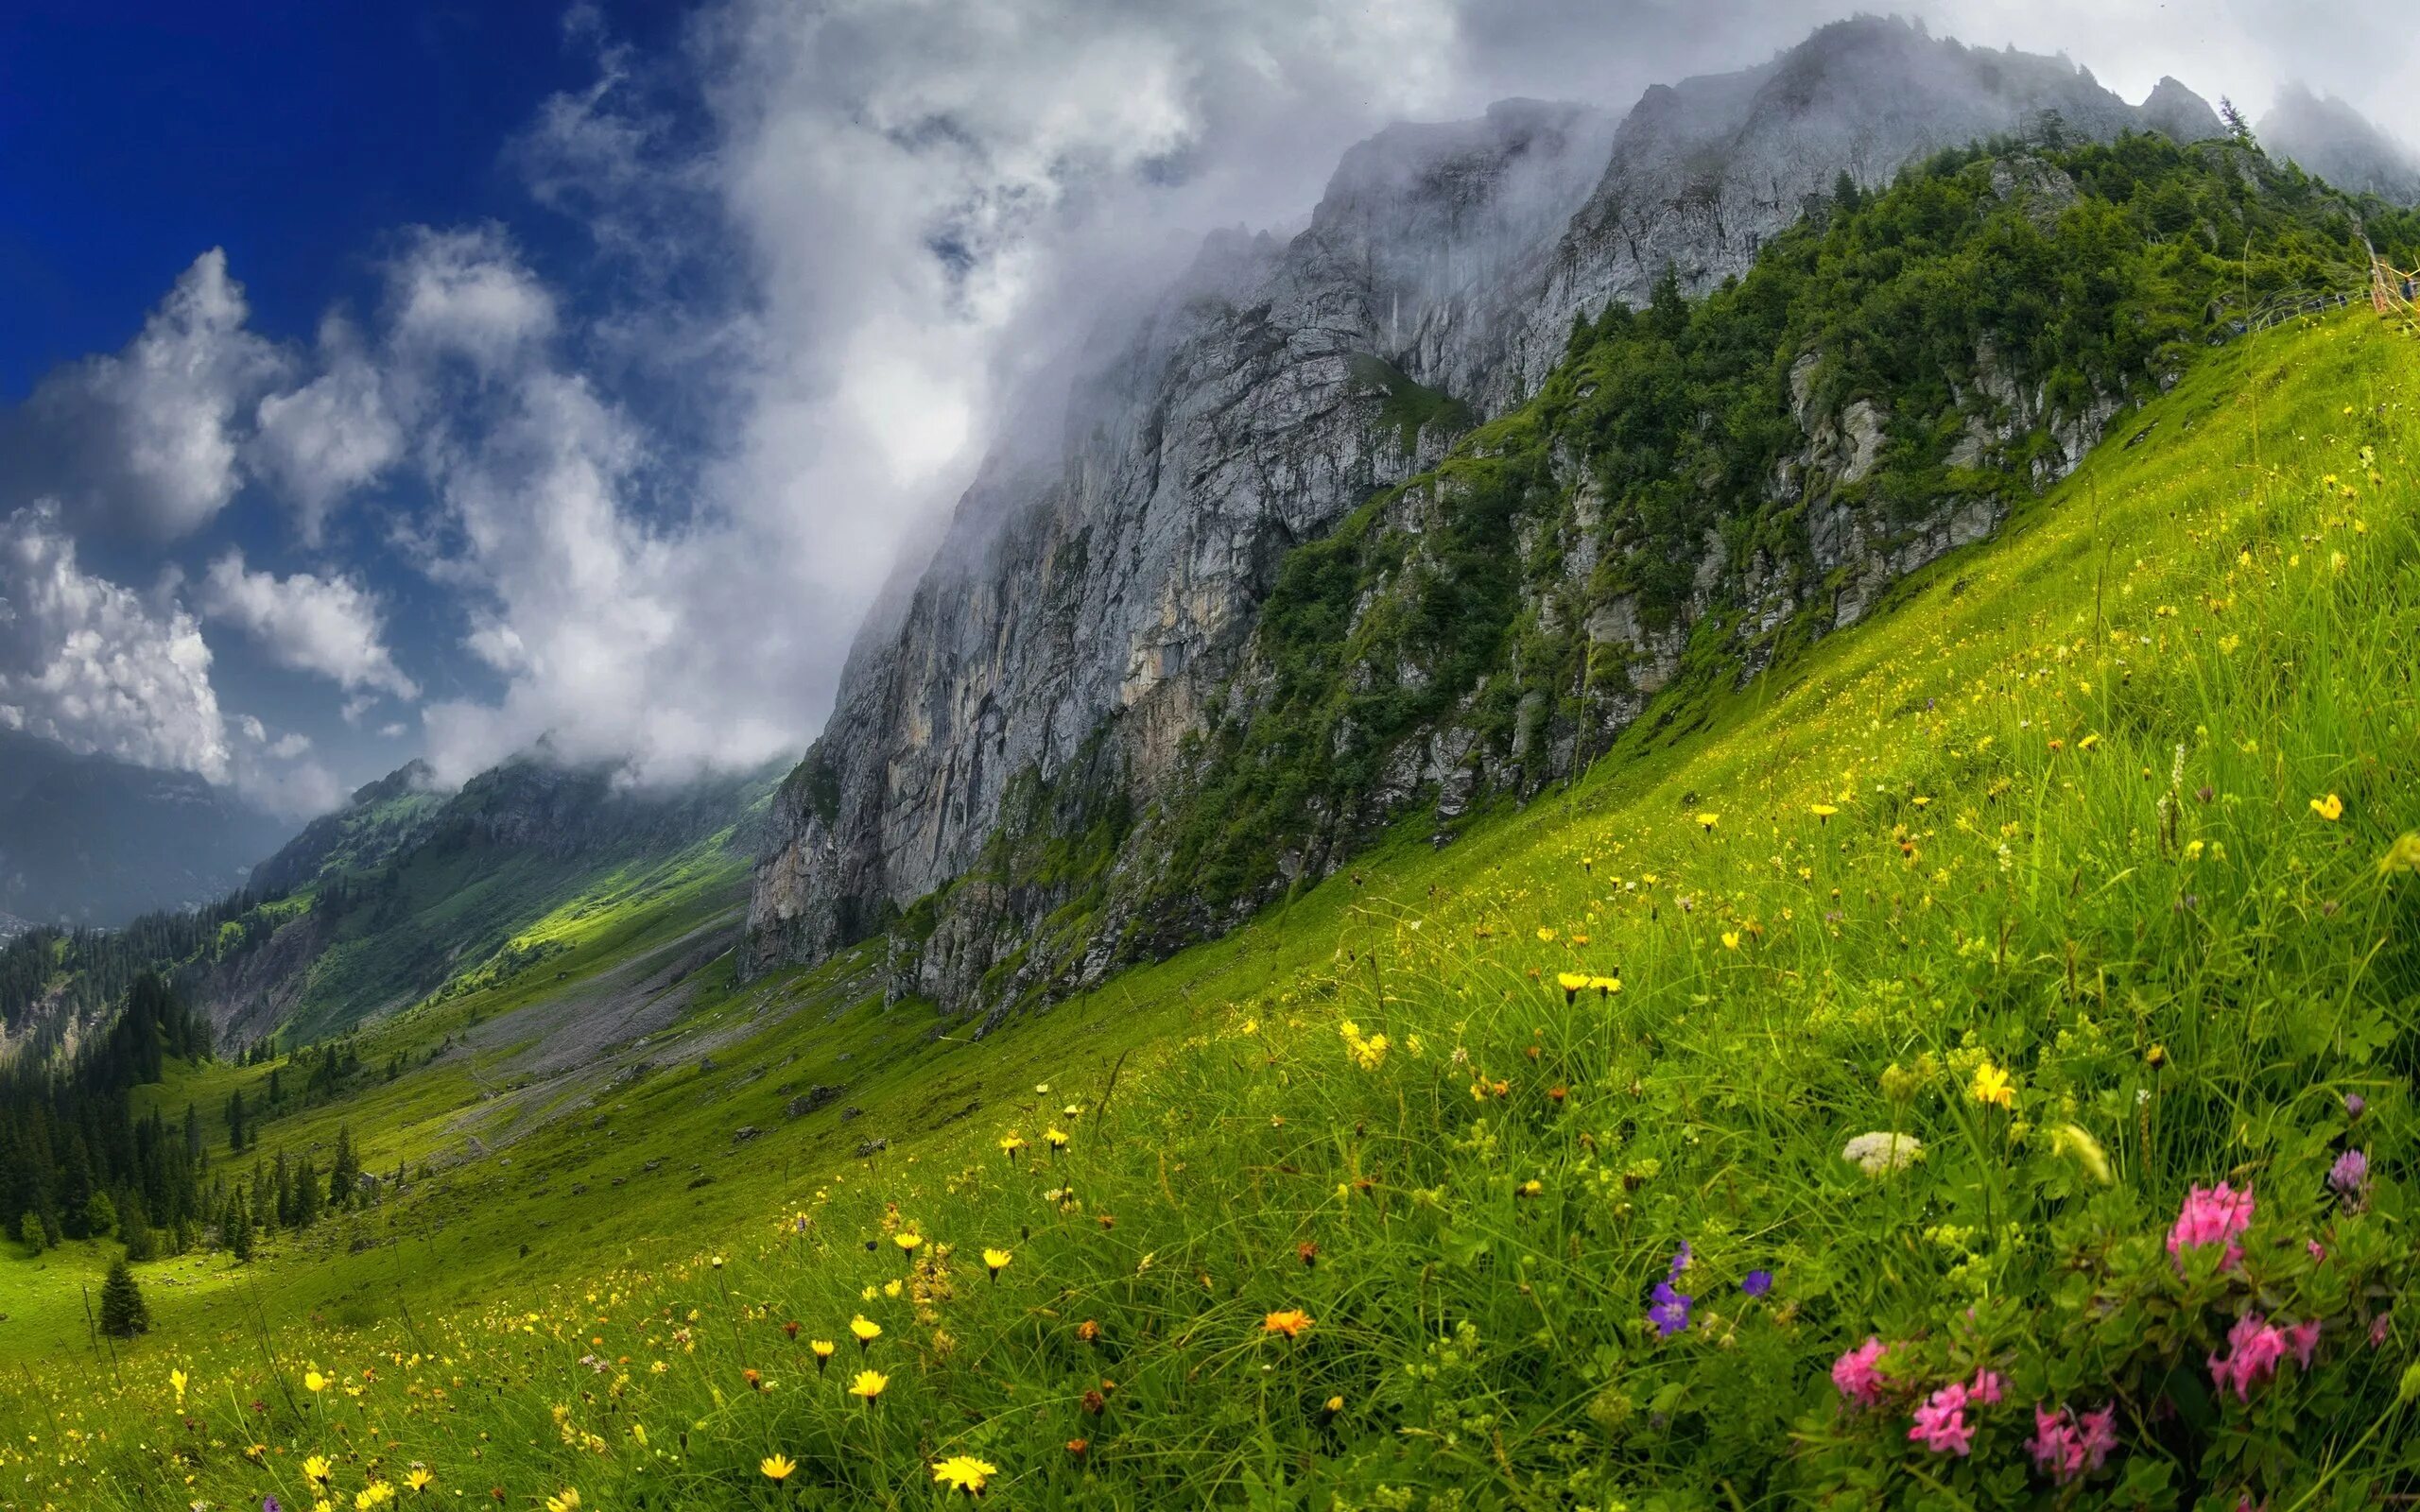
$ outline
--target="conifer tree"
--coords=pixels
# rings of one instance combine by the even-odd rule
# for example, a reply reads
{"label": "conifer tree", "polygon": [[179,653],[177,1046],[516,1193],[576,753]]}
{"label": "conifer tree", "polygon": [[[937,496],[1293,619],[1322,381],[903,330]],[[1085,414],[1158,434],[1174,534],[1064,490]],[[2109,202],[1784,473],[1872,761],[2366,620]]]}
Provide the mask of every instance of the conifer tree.
{"label": "conifer tree", "polygon": [[294,1182],[295,1228],[307,1228],[316,1224],[321,1213],[323,1203],[318,1170],[307,1153],[301,1160],[295,1174]]}
{"label": "conifer tree", "polygon": [[112,1262],[105,1279],[100,1297],[99,1323],[102,1332],[113,1337],[130,1338],[149,1331],[150,1323],[147,1309],[138,1284],[126,1260],[121,1258]]}
{"label": "conifer tree", "polygon": [[226,1114],[230,1134],[230,1153],[239,1153],[245,1148],[245,1106],[241,1090],[237,1089],[231,1093]]}
{"label": "conifer tree", "polygon": [[361,1172],[348,1125],[340,1124],[337,1136],[336,1148],[329,1176],[329,1206],[341,1210],[350,1206],[357,1190]]}
{"label": "conifer tree", "polygon": [[237,1263],[248,1263],[253,1259],[255,1248],[255,1233],[250,1211],[243,1194],[239,1191],[231,1199],[225,1225],[228,1246]]}

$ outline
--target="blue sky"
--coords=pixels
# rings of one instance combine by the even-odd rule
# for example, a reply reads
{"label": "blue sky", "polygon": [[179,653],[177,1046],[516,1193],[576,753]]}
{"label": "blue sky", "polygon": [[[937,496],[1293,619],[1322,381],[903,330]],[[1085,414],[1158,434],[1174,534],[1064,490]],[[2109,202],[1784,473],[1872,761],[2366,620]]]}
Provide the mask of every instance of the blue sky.
{"label": "blue sky", "polygon": [[[420,754],[452,781],[536,742],[654,781],[796,754],[821,725],[866,609],[971,478],[996,421],[1079,351],[1106,310],[1153,294],[1214,226],[1298,227],[1343,149],[1392,120],[1470,116],[1507,94],[1580,99],[1618,112],[1652,82],[1759,62],[1850,8],[1829,0],[267,0],[237,7],[0,0],[0,723],[151,765],[191,770],[295,815]],[[2132,99],[2166,72],[2257,111],[2280,77],[2304,77],[2413,134],[2420,51],[2343,48],[2342,35],[2392,30],[2385,0],[2246,0],[2220,10],[2143,0],[1910,0],[1938,34],[2071,55]]]}

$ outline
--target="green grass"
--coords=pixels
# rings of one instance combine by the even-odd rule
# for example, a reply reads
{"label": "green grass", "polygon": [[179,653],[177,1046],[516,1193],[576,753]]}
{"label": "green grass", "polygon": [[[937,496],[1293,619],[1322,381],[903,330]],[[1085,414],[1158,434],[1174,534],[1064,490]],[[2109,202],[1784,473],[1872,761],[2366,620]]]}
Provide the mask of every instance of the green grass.
{"label": "green grass", "polygon": [[[369,1170],[431,1171],[238,1269],[217,1256],[145,1266],[155,1332],[97,1357],[81,1337],[79,1290],[98,1249],[0,1264],[8,1333],[0,1501],[33,1506],[311,1505],[303,1456],[327,1454],[341,1501],[424,1464],[441,1495],[531,1508],[576,1486],[587,1506],[935,1505],[934,1461],[965,1452],[996,1466],[991,1499],[1012,1506],[1607,1507],[2371,1504],[2420,1483],[2400,1382],[2415,1349],[2406,1206],[2420,877],[2380,865],[2420,823],[2413,668],[2420,663],[2420,342],[2351,316],[2246,341],[2215,355],[2053,495],[1896,591],[1887,610],[1742,688],[1676,687],[1582,781],[1433,850],[1410,832],[1244,930],[986,1036],[881,994],[883,943],[743,988],[717,962],[668,1025],[582,1068],[544,1073],[544,1015],[631,972],[648,979],[735,901],[735,880],[627,891],[526,933],[569,951],[364,1031],[364,1062],[406,1051],[412,1070],[268,1125],[261,1145],[297,1150],[350,1122]],[[2245,1310],[2323,1326],[2309,1368],[2289,1362],[2240,1401],[2211,1390],[2205,1360]],[[2113,1408],[2121,1454],[2076,1490],[2036,1473],[2025,1452],[2035,1402]],[[2224,1178],[2259,1196],[2239,1267],[2161,1245],[2187,1188]],[[1918,1400],[1986,1368],[2006,1379],[1963,1457],[1907,1441]],[[1892,1344],[1883,1401],[1847,1410],[1827,1372],[1869,1334]],[[1840,1156],[1868,1130],[1921,1139],[1922,1162],[1873,1179]],[[1684,1241],[1691,1326],[1660,1338],[1645,1309]],[[855,1314],[879,1322],[880,1405],[849,1398]],[[2324,1183],[2338,1152],[2362,1147],[2374,1174],[2360,1211]],[[158,1091],[174,1107],[266,1074],[207,1066]],[[846,1091],[798,1119],[784,1106],[818,1083]],[[1562,990],[1561,973],[1619,979],[1618,994]],[[1313,1322],[1289,1342],[1263,1318],[1299,1307]],[[778,1488],[757,1465],[778,1452],[799,1467]],[[1977,1100],[2005,1071],[2012,1107]]]}

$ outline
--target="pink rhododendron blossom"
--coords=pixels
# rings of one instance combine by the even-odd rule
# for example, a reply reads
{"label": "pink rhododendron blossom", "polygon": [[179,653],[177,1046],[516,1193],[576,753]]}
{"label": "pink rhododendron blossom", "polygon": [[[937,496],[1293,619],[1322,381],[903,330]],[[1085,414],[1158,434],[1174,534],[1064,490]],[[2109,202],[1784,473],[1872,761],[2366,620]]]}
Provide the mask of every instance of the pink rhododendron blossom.
{"label": "pink rhododendron blossom", "polygon": [[2374,1349],[2383,1345],[2391,1334],[2392,1329],[2391,1313],[2380,1313],[2370,1324],[2368,1334],[2369,1346]]}
{"label": "pink rhododendron blossom", "polygon": [[2310,1368],[2321,1332],[2321,1325],[2316,1319],[2291,1326],[2285,1331],[2289,1344],[2295,1357],[2299,1368],[2306,1371]]}
{"label": "pink rhododendron blossom", "polygon": [[2242,1251],[2236,1239],[2251,1226],[2256,1207],[2254,1194],[2249,1188],[2238,1194],[2222,1181],[2212,1188],[2192,1187],[2168,1239],[2168,1250],[2182,1263],[2184,1249],[2222,1243],[2225,1247],[2220,1265],[2221,1271],[2232,1270],[2240,1262]]}
{"label": "pink rhododendron blossom", "polygon": [[2004,1379],[1999,1373],[1986,1368],[1979,1371],[1969,1388],[1970,1397],[1985,1405],[1996,1405],[2002,1400]]}
{"label": "pink rhododendron blossom", "polygon": [[1880,1400],[1887,1384],[1877,1366],[1886,1348],[1878,1337],[1870,1335],[1868,1340],[1856,1349],[1842,1353],[1832,1367],[1832,1379],[1841,1395],[1860,1405],[1873,1405]]}
{"label": "pink rhododendron blossom", "polygon": [[2253,1386],[2273,1377],[2289,1346],[2285,1332],[2269,1323],[2257,1313],[2243,1315],[2228,1333],[2229,1354],[2223,1358],[2214,1353],[2207,1359],[2213,1381],[2221,1391],[2232,1387],[2240,1400],[2247,1400]]}
{"label": "pink rhododendron blossom", "polygon": [[1938,1453],[1969,1454],[1972,1445],[1972,1426],[1966,1421],[1967,1387],[1962,1383],[1952,1383],[1936,1390],[1923,1406],[1917,1409],[1907,1438]]}
{"label": "pink rhododendron blossom", "polygon": [[2100,1469],[2118,1445],[2114,1426],[2114,1403],[2079,1417],[2064,1405],[2054,1411],[2035,1403],[2036,1431],[2029,1449],[2038,1467],[2064,1486]]}

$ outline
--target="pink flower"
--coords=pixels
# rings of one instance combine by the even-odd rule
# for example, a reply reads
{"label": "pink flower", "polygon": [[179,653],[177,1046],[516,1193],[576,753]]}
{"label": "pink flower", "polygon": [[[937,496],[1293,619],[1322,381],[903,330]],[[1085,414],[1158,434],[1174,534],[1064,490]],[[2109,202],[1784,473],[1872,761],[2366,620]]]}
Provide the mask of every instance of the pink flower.
{"label": "pink flower", "polygon": [[2219,1269],[2231,1271],[2240,1262],[2242,1251],[2236,1238],[2249,1228],[2255,1212],[2255,1194],[2248,1188],[2238,1194],[2222,1181],[2212,1188],[2192,1187],[2168,1239],[2168,1250],[2182,1263],[2184,1249],[2222,1243],[2225,1246]]}
{"label": "pink flower", "polygon": [[2079,1418],[2065,1405],[2052,1412],[2039,1403],[2035,1404],[2036,1432],[2029,1448],[2039,1468],[2064,1486],[2100,1469],[2118,1446],[2114,1427],[2114,1403]]}
{"label": "pink flower", "polygon": [[1938,1453],[1969,1454],[1972,1445],[1972,1428],[1965,1418],[1967,1389],[1962,1383],[1952,1383],[1936,1390],[1925,1404],[1917,1409],[1907,1438]]}
{"label": "pink flower", "polygon": [[1871,1335],[1863,1345],[1840,1356],[1831,1370],[1832,1379],[1840,1394],[1859,1405],[1872,1405],[1879,1401],[1887,1385],[1877,1366],[1886,1348],[1877,1336]]}
{"label": "pink flower", "polygon": [[1985,1405],[1996,1405],[2002,1400],[2004,1378],[1996,1372],[1986,1368],[1979,1371],[1969,1388],[1970,1397]]}
{"label": "pink flower", "polygon": [[2289,1344],[2301,1370],[2307,1371],[2310,1368],[2321,1332],[2321,1325],[2316,1319],[2291,1326],[2285,1331]]}
{"label": "pink flower", "polygon": [[2247,1400],[2251,1387],[2272,1377],[2288,1348],[2286,1333],[2254,1312],[2239,1318],[2228,1336],[2230,1354],[2224,1359],[2215,1353],[2207,1358],[2214,1383],[2222,1391],[2232,1386],[2240,1400]]}
{"label": "pink flower", "polygon": [[2392,1332],[2391,1313],[2380,1313],[2370,1324],[2368,1334],[2370,1347],[2374,1349],[2383,1346]]}
{"label": "pink flower", "polygon": [[2326,1248],[2316,1240],[2307,1240],[2307,1251],[2315,1263],[2324,1263],[2327,1254]]}

